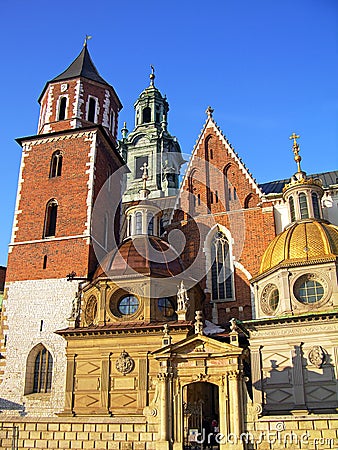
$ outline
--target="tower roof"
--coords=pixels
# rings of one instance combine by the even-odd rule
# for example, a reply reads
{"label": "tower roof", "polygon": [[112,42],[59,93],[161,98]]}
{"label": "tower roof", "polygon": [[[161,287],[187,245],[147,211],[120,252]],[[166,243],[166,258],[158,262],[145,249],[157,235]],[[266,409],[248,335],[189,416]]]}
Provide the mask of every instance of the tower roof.
{"label": "tower roof", "polygon": [[51,80],[52,82],[57,81],[68,80],[74,78],[83,77],[93,81],[96,81],[103,84],[109,85],[99,74],[91,58],[86,44],[85,43],[82,50],[78,56],[70,65],[67,69],[55,78]]}
{"label": "tower roof", "polygon": [[81,77],[93,81],[103,84],[110,87],[114,92],[119,105],[119,109],[122,109],[122,105],[113,87],[106,81],[100,76],[90,56],[86,43],[85,43],[80,53],[77,57],[69,66],[66,70],[51,80],[46,83],[38,101],[40,103],[43,96],[49,83],[58,82],[65,80],[68,80]]}

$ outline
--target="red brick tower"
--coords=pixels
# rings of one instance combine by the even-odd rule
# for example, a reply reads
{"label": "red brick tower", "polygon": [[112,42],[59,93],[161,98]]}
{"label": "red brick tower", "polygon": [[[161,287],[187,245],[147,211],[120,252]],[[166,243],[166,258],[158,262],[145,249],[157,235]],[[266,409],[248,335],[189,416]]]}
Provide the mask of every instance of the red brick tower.
{"label": "red brick tower", "polygon": [[[4,347],[1,352],[5,355],[0,397],[6,398],[6,394],[19,405],[25,404],[28,413],[37,408],[53,413],[62,408],[65,359],[63,339],[53,334],[55,330],[65,327],[71,314],[77,284],[67,282],[66,275],[73,271],[80,277],[87,278],[98,264],[93,248],[92,218],[94,203],[100,191],[104,191],[107,197],[112,195],[110,183],[104,185],[110,175],[123,165],[123,161],[116,149],[118,115],[122,106],[113,87],[100,76],[91,59],[85,42],[82,52],[63,73],[46,83],[39,100],[41,108],[37,135],[18,139],[23,149],[12,235],[9,252],[4,309],[6,323]],[[114,236],[118,239],[119,222],[108,208],[96,222],[95,245],[104,252],[109,249]],[[52,382],[41,380],[37,386],[33,379],[34,367],[40,354],[42,360],[47,351]]]}

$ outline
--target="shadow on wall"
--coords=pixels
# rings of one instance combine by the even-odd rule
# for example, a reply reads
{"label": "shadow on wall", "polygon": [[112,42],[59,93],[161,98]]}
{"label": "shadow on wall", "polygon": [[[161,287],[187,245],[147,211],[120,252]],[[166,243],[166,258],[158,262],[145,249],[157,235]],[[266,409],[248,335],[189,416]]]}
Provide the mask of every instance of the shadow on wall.
{"label": "shadow on wall", "polygon": [[[303,344],[294,347],[291,366],[284,366],[288,359],[281,354],[275,353],[276,359],[265,360],[261,357],[261,379],[253,384],[254,389],[261,392],[262,400],[263,414],[269,414],[280,413],[289,414],[295,410],[305,410],[316,413],[335,413],[338,406],[336,394],[337,390],[337,382],[331,357],[321,346],[317,345],[313,346],[310,351],[307,358],[304,355],[303,348]],[[311,370],[307,367],[311,366]]]}
{"label": "shadow on wall", "polygon": [[3,398],[0,398],[0,413],[2,413],[5,411],[16,411],[21,415],[19,416],[24,416],[27,414],[25,408],[25,403],[21,404],[10,401]]}

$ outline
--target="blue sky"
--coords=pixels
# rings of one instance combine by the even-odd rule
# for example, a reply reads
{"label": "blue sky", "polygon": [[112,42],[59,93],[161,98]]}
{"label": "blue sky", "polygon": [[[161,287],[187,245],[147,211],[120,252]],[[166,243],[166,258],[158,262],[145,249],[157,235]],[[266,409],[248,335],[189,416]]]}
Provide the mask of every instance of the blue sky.
{"label": "blue sky", "polygon": [[209,2],[198,0],[145,1],[89,0],[48,2],[38,0],[1,2],[0,19],[2,38],[0,81],[2,98],[0,138],[2,193],[0,231],[0,265],[6,265],[12,223],[21,150],[14,138],[36,134],[39,109],[37,101],[46,81],[61,73],[81,51],[84,35],[94,36],[89,42],[89,51],[101,75],[114,86],[124,107],[120,115],[120,128],[125,120],[130,131],[133,126],[133,105],[140,92],[148,85],[150,64],[155,65],[156,75],[155,85],[167,96],[170,105],[169,131],[178,137],[183,153],[190,153],[206,118],[204,111],[209,104],[215,109],[214,118],[259,183],[290,176],[295,170],[289,137],[294,130],[301,135],[300,143],[304,169],[309,173],[337,169],[338,63],[338,0],[216,0]]}

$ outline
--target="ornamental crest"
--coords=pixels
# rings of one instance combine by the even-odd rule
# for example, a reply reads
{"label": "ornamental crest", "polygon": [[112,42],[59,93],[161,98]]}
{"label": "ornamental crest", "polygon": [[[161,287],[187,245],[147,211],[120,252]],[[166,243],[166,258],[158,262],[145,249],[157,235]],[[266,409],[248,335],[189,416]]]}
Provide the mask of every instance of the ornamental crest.
{"label": "ornamental crest", "polygon": [[133,370],[135,366],[135,362],[134,361],[124,349],[119,357],[116,361],[116,368],[121,374],[125,375],[129,373]]}
{"label": "ornamental crest", "polygon": [[325,353],[322,347],[320,346],[313,346],[308,356],[309,358],[309,360],[315,367],[320,368],[321,368],[325,360]]}

